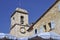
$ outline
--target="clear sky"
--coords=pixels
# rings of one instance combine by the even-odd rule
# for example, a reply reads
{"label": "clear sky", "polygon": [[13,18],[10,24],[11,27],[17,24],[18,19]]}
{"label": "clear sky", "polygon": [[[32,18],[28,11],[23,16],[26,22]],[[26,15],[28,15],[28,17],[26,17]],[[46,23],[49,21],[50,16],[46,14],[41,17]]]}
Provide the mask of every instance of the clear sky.
{"label": "clear sky", "polygon": [[17,7],[19,7],[25,9],[29,12],[29,23],[35,22],[47,9],[57,0],[0,0],[0,33],[3,33],[1,32],[5,33],[9,33],[10,29],[10,24],[11,20],[10,22],[10,17]]}

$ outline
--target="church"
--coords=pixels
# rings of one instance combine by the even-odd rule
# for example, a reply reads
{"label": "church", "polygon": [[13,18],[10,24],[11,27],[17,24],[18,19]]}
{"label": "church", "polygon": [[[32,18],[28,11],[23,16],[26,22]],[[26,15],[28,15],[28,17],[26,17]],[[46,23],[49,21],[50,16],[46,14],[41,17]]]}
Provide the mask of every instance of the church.
{"label": "church", "polygon": [[28,19],[28,11],[24,9],[18,8],[16,8],[16,9],[11,16],[11,21],[10,34],[17,37],[17,38],[28,37],[29,37],[36,34],[47,32],[54,32],[60,35],[60,30],[59,32],[60,28],[60,0],[56,0],[55,3],[52,4],[46,11],[47,12],[43,12],[45,13],[37,19],[36,22],[31,25],[29,24]]}
{"label": "church", "polygon": [[28,18],[29,14],[28,16],[29,12],[27,10],[20,8],[16,8],[16,9],[11,16],[11,22],[10,33],[8,34],[0,33],[0,40],[60,40],[60,0],[56,0],[43,14],[43,15],[40,16],[33,24],[29,24],[29,20],[28,22],[29,18],[28,20],[29,16]]}

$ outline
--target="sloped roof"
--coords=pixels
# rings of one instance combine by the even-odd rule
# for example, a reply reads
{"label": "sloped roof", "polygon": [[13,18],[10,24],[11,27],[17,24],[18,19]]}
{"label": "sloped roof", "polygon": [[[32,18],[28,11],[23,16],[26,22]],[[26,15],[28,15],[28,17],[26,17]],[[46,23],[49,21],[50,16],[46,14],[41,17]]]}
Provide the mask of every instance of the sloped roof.
{"label": "sloped roof", "polygon": [[[48,8],[44,14],[43,12],[43,15],[39,17],[36,21],[27,31],[31,31],[32,30],[34,25],[43,17],[44,17],[44,15],[48,12],[50,12],[48,11],[53,7],[54,7],[55,4],[59,1],[60,1],[60,0],[56,0],[49,8],[49,9]],[[31,28],[32,28],[32,29],[31,30]]]}

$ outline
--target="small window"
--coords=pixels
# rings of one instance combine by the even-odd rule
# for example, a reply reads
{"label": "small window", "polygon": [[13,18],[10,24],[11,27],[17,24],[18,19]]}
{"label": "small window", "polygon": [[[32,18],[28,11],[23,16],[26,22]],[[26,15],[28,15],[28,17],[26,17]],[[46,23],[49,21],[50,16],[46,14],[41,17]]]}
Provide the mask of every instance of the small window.
{"label": "small window", "polygon": [[21,16],[21,24],[25,23],[24,22],[24,16]]}
{"label": "small window", "polygon": [[53,29],[55,26],[55,22],[53,21],[51,21],[51,28]]}
{"label": "small window", "polygon": [[55,22],[53,20],[49,23],[48,24],[49,26],[52,30],[55,26]]}
{"label": "small window", "polygon": [[21,16],[22,19],[25,17]]}
{"label": "small window", "polygon": [[43,25],[45,30],[46,30],[46,25]]}
{"label": "small window", "polygon": [[13,19],[14,20],[15,20],[14,16]]}
{"label": "small window", "polygon": [[48,23],[48,24],[51,29],[51,23],[52,22]]}
{"label": "small window", "polygon": [[37,29],[35,29],[35,34],[37,34]]}

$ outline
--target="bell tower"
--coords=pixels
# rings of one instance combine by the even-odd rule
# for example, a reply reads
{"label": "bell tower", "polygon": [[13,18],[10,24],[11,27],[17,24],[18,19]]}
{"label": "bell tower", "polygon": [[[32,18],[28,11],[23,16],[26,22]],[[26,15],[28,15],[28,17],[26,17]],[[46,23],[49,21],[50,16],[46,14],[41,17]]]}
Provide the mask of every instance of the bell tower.
{"label": "bell tower", "polygon": [[[10,34],[13,35],[17,37],[19,36],[20,37],[24,36],[26,34],[26,31],[29,27],[28,26],[29,23],[28,23],[28,12],[25,9],[21,9],[21,8],[16,8],[15,12],[11,15],[11,28],[10,28]],[[20,36],[19,35],[20,35]]]}
{"label": "bell tower", "polygon": [[26,25],[28,24],[28,13],[25,9],[17,8],[16,7],[16,11],[11,15],[11,27],[15,24]]}

